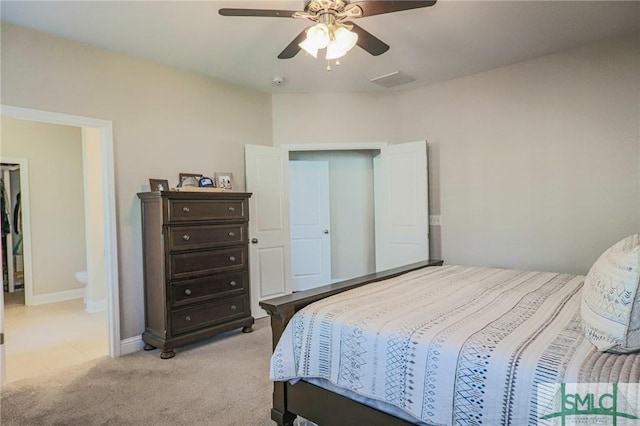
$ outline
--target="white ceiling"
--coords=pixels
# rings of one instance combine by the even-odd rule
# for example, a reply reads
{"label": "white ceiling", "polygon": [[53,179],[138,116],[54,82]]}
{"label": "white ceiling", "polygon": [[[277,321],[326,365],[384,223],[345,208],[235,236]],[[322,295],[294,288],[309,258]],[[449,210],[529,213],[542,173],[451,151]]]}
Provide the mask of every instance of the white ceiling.
{"label": "white ceiling", "polygon": [[[640,1],[467,1],[441,0],[432,7],[363,18],[355,22],[391,46],[388,52],[375,57],[356,47],[342,59],[342,65],[327,73],[325,60],[316,60],[302,52],[292,59],[282,61],[276,57],[311,21],[287,18],[223,17],[217,11],[221,7],[303,10],[304,1],[237,0],[233,1],[3,1],[0,10],[2,20],[104,48],[196,72],[237,84],[273,93],[391,91],[369,82],[371,78],[397,71],[414,77],[417,81],[398,87],[408,88],[467,75],[587,44],[627,32],[640,30]],[[274,76],[284,77],[285,84],[277,87],[271,83]]]}

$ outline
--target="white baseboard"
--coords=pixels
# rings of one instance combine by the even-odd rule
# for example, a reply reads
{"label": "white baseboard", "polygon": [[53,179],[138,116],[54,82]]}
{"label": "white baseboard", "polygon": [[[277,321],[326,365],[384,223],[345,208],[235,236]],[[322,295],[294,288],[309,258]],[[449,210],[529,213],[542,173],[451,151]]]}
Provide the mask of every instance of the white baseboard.
{"label": "white baseboard", "polygon": [[82,299],[84,295],[85,288],[81,288],[77,289],[39,295],[34,295],[31,300],[31,305],[40,305],[59,302],[76,299]]}
{"label": "white baseboard", "polygon": [[258,319],[263,318],[268,316],[268,314],[265,310],[261,309],[260,309],[258,313],[253,313],[252,311],[252,317],[253,315],[254,319]]}
{"label": "white baseboard", "polygon": [[103,300],[93,301],[86,301],[86,312],[90,313],[94,313],[101,312],[106,310],[106,299],[101,299]]}
{"label": "white baseboard", "polygon": [[144,345],[141,335],[121,340],[121,348],[120,355],[122,356],[133,353],[137,352],[143,349]]}

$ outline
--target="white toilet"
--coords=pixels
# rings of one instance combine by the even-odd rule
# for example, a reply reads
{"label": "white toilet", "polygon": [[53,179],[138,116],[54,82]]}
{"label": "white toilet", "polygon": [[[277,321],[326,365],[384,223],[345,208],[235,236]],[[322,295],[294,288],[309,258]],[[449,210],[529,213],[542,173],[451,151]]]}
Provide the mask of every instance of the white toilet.
{"label": "white toilet", "polygon": [[88,280],[88,276],[87,271],[76,272],[75,276],[77,280],[78,281],[83,284],[85,289],[84,293],[84,297],[83,300],[85,304],[87,301],[87,296],[88,290],[87,286]]}

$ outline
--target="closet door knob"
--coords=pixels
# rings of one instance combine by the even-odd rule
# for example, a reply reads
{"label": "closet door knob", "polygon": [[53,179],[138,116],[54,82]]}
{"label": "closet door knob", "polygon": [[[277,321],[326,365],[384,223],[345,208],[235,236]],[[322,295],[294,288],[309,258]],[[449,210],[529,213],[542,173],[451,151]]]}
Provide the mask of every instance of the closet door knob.
{"label": "closet door knob", "polygon": [[190,235],[189,234],[185,234],[182,236],[183,240],[188,241],[190,239]]}
{"label": "closet door knob", "polygon": [[182,210],[184,213],[188,213],[190,212],[190,208],[186,206],[182,208]]}
{"label": "closet door knob", "polygon": [[184,294],[188,296],[192,294],[192,291],[189,289],[185,289]]}
{"label": "closet door knob", "polygon": [[325,234],[329,234],[329,230],[326,229],[322,232]]}
{"label": "closet door knob", "polygon": [[259,242],[257,238],[252,238],[251,241],[252,244],[257,244]]}

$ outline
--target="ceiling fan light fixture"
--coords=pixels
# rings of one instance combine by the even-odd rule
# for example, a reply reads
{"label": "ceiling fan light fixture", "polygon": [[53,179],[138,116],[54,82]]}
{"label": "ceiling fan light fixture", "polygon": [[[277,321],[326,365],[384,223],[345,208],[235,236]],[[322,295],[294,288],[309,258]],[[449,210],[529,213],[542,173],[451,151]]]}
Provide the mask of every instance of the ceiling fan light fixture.
{"label": "ceiling fan light fixture", "polygon": [[352,49],[356,44],[358,40],[358,34],[354,32],[350,31],[344,26],[340,26],[335,30],[334,35],[334,40],[339,46],[345,53]]}
{"label": "ceiling fan light fixture", "polygon": [[317,58],[317,51],[326,47],[330,42],[329,27],[323,23],[319,23],[307,29],[307,36],[305,40],[299,44],[300,47],[315,58]]}
{"label": "ceiling fan light fixture", "polygon": [[333,40],[327,45],[326,59],[329,60],[337,59],[343,56],[356,45],[358,38],[357,34],[348,30],[346,27],[340,26],[333,33]]}
{"label": "ceiling fan light fixture", "polygon": [[315,58],[317,58],[317,54],[318,50],[317,46],[311,41],[307,38],[303,42],[299,43],[299,46],[307,53]]}
{"label": "ceiling fan light fixture", "polygon": [[326,54],[325,60],[331,60],[340,58],[345,55],[348,51],[343,50],[339,44],[335,40],[331,42],[328,44]]}

